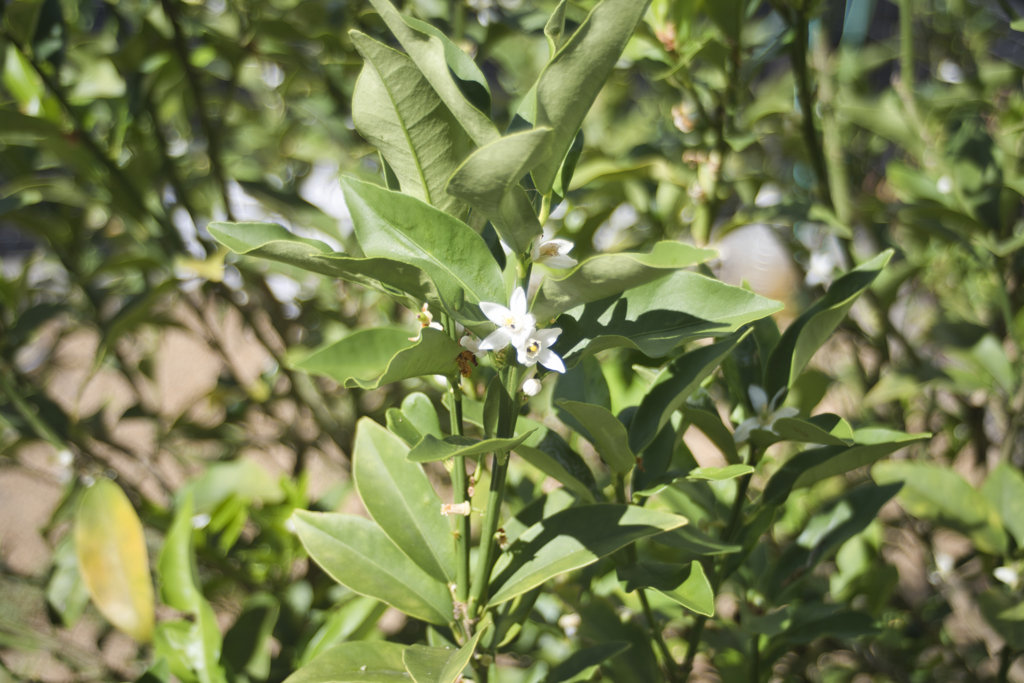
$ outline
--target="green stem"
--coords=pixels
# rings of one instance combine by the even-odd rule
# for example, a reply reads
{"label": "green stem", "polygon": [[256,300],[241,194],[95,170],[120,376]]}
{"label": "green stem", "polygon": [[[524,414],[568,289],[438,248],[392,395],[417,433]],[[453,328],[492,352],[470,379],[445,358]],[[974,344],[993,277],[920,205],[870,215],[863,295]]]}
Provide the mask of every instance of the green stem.
{"label": "green stem", "polygon": [[[456,518],[456,529],[455,533],[457,561],[456,572],[456,600],[464,605],[469,600],[469,547],[471,531],[470,526],[470,516],[459,514]],[[461,437],[464,433],[461,376],[449,379],[449,389],[452,409],[450,413],[450,430],[452,435]],[[453,503],[457,505],[469,500],[467,484],[465,457],[455,457],[451,475],[453,490]],[[443,325],[452,340],[459,341],[454,320],[442,312]]]}
{"label": "green stem", "polygon": [[816,178],[816,182],[819,198],[829,209],[834,207],[829,184],[826,162],[818,137],[813,118],[814,102],[810,86],[807,61],[807,46],[809,34],[808,20],[804,15],[798,15],[793,23],[794,35],[791,43],[790,56],[796,82],[801,113],[801,128]]}
{"label": "green stem", "polygon": [[[651,631],[653,638],[662,654],[665,663],[667,679],[671,683],[675,683],[680,680],[678,663],[674,659],[663,637],[662,631],[655,617],[643,588],[638,588],[637,592],[645,618]],[[625,490],[625,475],[616,474],[614,483],[616,499],[620,504],[629,504]],[[630,543],[625,549],[627,560],[630,564],[635,564],[638,558],[635,543]]]}
{"label": "green stem", "polygon": [[[739,528],[739,524],[742,519],[742,511],[752,474],[748,474],[739,479],[736,495],[733,503],[726,529],[722,535],[722,541],[726,544],[732,543]],[[684,676],[688,675],[692,670],[695,657],[698,651],[703,629],[707,620],[706,616],[700,616],[691,629],[686,657],[682,668]],[[713,586],[713,593],[717,595],[722,585],[728,577],[725,571],[723,562],[716,573]],[[756,468],[759,455],[752,445],[749,463]]]}
{"label": "green stem", "polygon": [[752,683],[759,683],[760,656],[759,647],[760,634],[754,634],[751,638],[750,679]]}
{"label": "green stem", "polygon": [[[509,459],[508,453],[494,453],[492,457],[490,487],[481,532],[477,563],[477,572],[472,582],[469,603],[469,617],[474,620],[478,618],[487,599],[490,572],[496,557],[494,550],[496,546],[495,537],[499,523]],[[510,438],[514,435],[519,405],[517,396],[520,368],[510,362],[501,372],[502,383],[504,390],[500,395],[498,422],[496,433],[497,438]]]}
{"label": "green stem", "polygon": [[206,139],[212,171],[223,199],[225,211],[229,221],[234,221],[226,186],[226,175],[221,162],[219,138],[205,109],[202,91],[197,73],[191,62],[187,44],[182,30],[175,0],[160,0],[163,10],[173,28],[173,41],[194,101],[200,126]]}
{"label": "green stem", "polygon": [[901,85],[911,97],[913,96],[915,79],[914,74],[913,19],[913,14],[911,6],[911,0],[897,0],[899,15],[900,41],[900,75]]}

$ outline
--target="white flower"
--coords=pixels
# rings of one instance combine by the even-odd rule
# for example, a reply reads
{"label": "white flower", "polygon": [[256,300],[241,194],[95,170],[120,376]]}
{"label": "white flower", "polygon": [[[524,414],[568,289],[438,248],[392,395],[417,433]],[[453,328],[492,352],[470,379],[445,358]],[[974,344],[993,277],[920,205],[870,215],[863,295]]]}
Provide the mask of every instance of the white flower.
{"label": "white flower", "polygon": [[525,339],[521,345],[517,345],[518,357],[519,362],[524,366],[531,367],[538,363],[551,370],[561,373],[565,373],[565,367],[560,357],[549,348],[556,340],[562,331],[560,328],[547,328],[534,331]]}
{"label": "white flower", "polygon": [[1014,568],[1007,566],[1002,566],[994,569],[993,574],[996,579],[1007,585],[1015,591],[1020,582],[1020,577],[1018,573]]}
{"label": "white flower", "polygon": [[805,279],[806,286],[813,287],[819,284],[824,284],[829,283],[832,279],[833,273],[837,265],[836,260],[830,252],[812,252]]}
{"label": "white flower", "polygon": [[460,346],[472,352],[477,359],[482,359],[487,355],[487,351],[480,349],[481,342],[471,335],[464,335],[460,341]]}
{"label": "white flower", "polygon": [[758,208],[768,208],[780,204],[782,200],[782,191],[779,185],[769,182],[763,184],[760,188],[755,198],[755,206]]}
{"label": "white flower", "polygon": [[945,195],[951,194],[954,188],[953,179],[948,175],[943,175],[937,180],[936,185],[937,190],[942,194]]}
{"label": "white flower", "polygon": [[504,348],[511,340],[518,348],[534,329],[537,321],[534,316],[527,312],[527,303],[525,291],[519,286],[512,295],[509,308],[495,303],[481,302],[480,307],[489,320],[500,326],[479,344],[479,350],[486,351]]}
{"label": "white flower", "polygon": [[565,269],[575,266],[579,262],[566,255],[575,247],[572,242],[562,239],[552,239],[541,244],[538,240],[533,243],[531,258],[534,262],[544,264],[551,268]]}
{"label": "white flower", "polygon": [[736,429],[734,433],[734,439],[737,444],[743,443],[749,439],[751,432],[755,429],[771,431],[777,419],[797,416],[799,412],[796,408],[788,407],[776,408],[776,404],[783,392],[779,391],[769,404],[765,391],[757,385],[751,385],[748,390],[752,406],[757,414],[743,421]]}
{"label": "white flower", "polygon": [[428,303],[424,303],[420,312],[417,316],[417,320],[421,323],[421,328],[417,335],[409,338],[409,341],[418,341],[422,333],[422,328],[429,327],[443,332],[443,326],[439,323],[433,322],[433,318],[432,314],[428,309]]}

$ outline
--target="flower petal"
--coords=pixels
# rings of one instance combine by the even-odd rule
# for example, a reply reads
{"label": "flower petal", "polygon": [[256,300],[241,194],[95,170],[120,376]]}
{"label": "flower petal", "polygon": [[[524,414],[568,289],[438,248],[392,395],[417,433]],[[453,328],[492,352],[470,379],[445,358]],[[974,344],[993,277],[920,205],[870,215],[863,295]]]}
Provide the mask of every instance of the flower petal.
{"label": "flower petal", "polygon": [[507,346],[512,337],[511,331],[504,327],[499,327],[479,344],[478,350],[485,351],[501,349]]}
{"label": "flower petal", "polygon": [[752,430],[760,426],[759,418],[753,417],[745,420],[739,425],[738,425],[733,434],[735,443],[739,444],[747,441]]}
{"label": "flower petal", "polygon": [[526,294],[522,287],[518,287],[513,293],[510,302],[510,309],[512,314],[516,317],[524,316],[527,312],[527,307]]}
{"label": "flower petal", "polygon": [[554,269],[565,269],[573,267],[577,265],[578,261],[570,257],[564,255],[552,256],[544,262],[544,265]]}
{"label": "flower petal", "polygon": [[750,385],[748,389],[748,393],[753,408],[755,412],[762,413],[768,404],[767,394],[762,387],[755,385]]}
{"label": "flower petal", "polygon": [[481,302],[480,305],[481,310],[490,321],[498,325],[502,325],[504,320],[512,316],[512,312],[504,306],[499,304],[487,302]]}
{"label": "flower petal", "polygon": [[538,355],[537,360],[545,367],[556,372],[565,373],[566,370],[562,359],[550,349],[543,349]]}
{"label": "flower petal", "polygon": [[545,346],[549,346],[553,345],[563,330],[560,328],[555,327],[551,328],[545,328],[534,331],[532,337],[542,342]]}

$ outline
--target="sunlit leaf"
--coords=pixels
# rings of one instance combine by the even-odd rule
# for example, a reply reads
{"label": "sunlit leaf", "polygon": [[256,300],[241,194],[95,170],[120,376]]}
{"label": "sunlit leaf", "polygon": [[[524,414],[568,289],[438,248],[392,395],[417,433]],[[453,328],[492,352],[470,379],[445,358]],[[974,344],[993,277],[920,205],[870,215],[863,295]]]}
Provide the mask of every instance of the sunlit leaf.
{"label": "sunlit leaf", "polygon": [[141,642],[149,642],[152,638],[154,622],[154,594],[142,524],[132,505],[120,487],[108,479],[102,478],[82,494],[76,518],[74,536],[79,570],[94,604],[111,624]]}

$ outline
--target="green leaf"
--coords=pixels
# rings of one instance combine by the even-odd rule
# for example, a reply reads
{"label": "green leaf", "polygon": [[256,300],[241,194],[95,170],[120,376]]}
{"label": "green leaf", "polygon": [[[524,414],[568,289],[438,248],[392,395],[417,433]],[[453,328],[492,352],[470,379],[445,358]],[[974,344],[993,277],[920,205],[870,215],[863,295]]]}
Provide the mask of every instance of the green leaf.
{"label": "green leaf", "polygon": [[356,641],[339,644],[323,653],[285,679],[285,683],[409,683],[409,677],[403,662],[403,655],[408,646],[396,643],[377,641]]}
{"label": "green leaf", "polygon": [[481,637],[487,629],[480,629],[458,650],[447,648],[438,648],[419,645],[414,645],[405,650],[402,657],[407,671],[415,683],[454,683],[460,677],[470,660]]}
{"label": "green leaf", "polygon": [[455,576],[455,545],[448,520],[440,514],[442,502],[420,466],[408,460],[409,448],[396,436],[367,416],[357,422],[353,443],[352,470],[356,488],[368,512],[394,544],[431,577],[445,583],[453,581]]}
{"label": "green leaf", "polygon": [[706,262],[718,255],[713,249],[700,249],[683,243],[671,241],[656,242],[650,253],[633,253],[627,252],[597,255],[584,261],[563,277],[557,278],[549,276],[544,279],[534,299],[531,310],[539,321],[548,320],[566,311],[591,302],[606,298],[665,276],[667,272]]}
{"label": "green leaf", "polygon": [[376,623],[387,608],[385,604],[375,599],[363,596],[358,596],[344,604],[331,614],[306,645],[297,663],[297,667],[302,667],[314,658],[336,644],[351,640],[362,640],[362,637],[375,630]]}
{"label": "green leaf", "polygon": [[796,541],[796,546],[807,550],[806,568],[810,568],[826,557],[843,543],[862,531],[873,521],[881,508],[899,491],[901,484],[897,483],[885,486],[862,485],[848,492],[822,512],[817,514],[811,518]]}
{"label": "green leaf", "polygon": [[668,422],[674,412],[679,409],[705,378],[715,371],[721,362],[749,332],[731,336],[722,341],[690,351],[673,361],[658,375],[654,383],[642,401],[630,424],[629,431],[629,443],[633,452],[641,452],[651,443],[657,434]]}
{"label": "green leaf", "polygon": [[[199,586],[193,544],[193,529],[192,524],[193,508],[191,498],[186,497],[179,505],[160,554],[157,565],[160,582],[160,594],[164,603],[191,616],[191,621],[160,624],[168,630],[158,627],[155,636],[157,655],[169,647],[200,683],[219,683],[226,680],[220,664],[222,642],[214,611],[203,595]],[[172,662],[172,672],[181,677]]]}
{"label": "green leaf", "polygon": [[806,450],[794,456],[773,474],[763,492],[763,502],[768,505],[779,505],[787,498],[793,489],[805,487],[826,478],[847,472],[872,463],[911,444],[932,437],[929,433],[911,435],[888,430],[879,431],[867,429],[857,431],[854,435],[856,443],[852,446],[828,446]]}
{"label": "green leaf", "polygon": [[414,392],[403,399],[401,409],[391,408],[386,412],[387,427],[390,431],[398,436],[410,446],[416,445],[422,438],[424,434],[431,434],[440,439],[444,437],[436,410],[431,401],[426,395],[420,392]]}
{"label": "green leaf", "polygon": [[543,231],[536,213],[525,191],[519,184],[521,179],[551,152],[551,130],[544,127],[502,137],[479,149],[466,159],[451,176],[446,192],[473,206],[489,219],[504,242],[517,254],[524,254],[529,250],[531,241]]}
{"label": "green leaf", "polygon": [[815,416],[806,421],[794,418],[781,418],[775,421],[771,430],[782,440],[826,445],[847,446],[851,445],[853,441],[853,432],[848,422],[839,416],[827,413]]}
{"label": "green leaf", "polygon": [[[389,0],[370,0],[373,6],[406,51],[440,98],[477,145],[484,146],[500,136],[488,115],[466,97],[465,90],[479,93],[481,88],[489,96],[486,79],[464,52],[437,30],[425,23],[400,15]],[[483,106],[482,97],[477,96],[477,104]]]}
{"label": "green leaf", "polygon": [[388,258],[355,258],[336,253],[329,245],[316,240],[298,237],[279,225],[266,223],[239,223],[211,222],[207,228],[216,240],[237,254],[260,257],[298,267],[309,271],[359,284],[391,296],[411,309],[419,308],[417,301],[440,305],[440,300],[434,287],[424,272],[416,267]]}
{"label": "green leaf", "polygon": [[152,638],[154,622],[154,594],[142,524],[130,501],[120,487],[109,479],[101,478],[82,494],[75,520],[74,544],[78,562],[78,570],[96,607],[111,624],[140,642],[149,642]]}
{"label": "green leaf", "polygon": [[740,460],[733,435],[723,423],[720,416],[715,412],[701,408],[684,405],[682,409],[683,419],[702,431],[708,438],[722,453],[730,464],[738,464]]}
{"label": "green leaf", "polygon": [[687,526],[654,536],[652,540],[657,543],[682,550],[693,555],[718,555],[738,552],[743,548],[739,545],[733,544],[725,544],[702,533],[695,528]]}
{"label": "green leaf", "polygon": [[978,606],[986,621],[1016,650],[1024,649],[1024,614],[1021,609],[1021,603],[1012,596],[997,588],[980,593],[978,597]]}
{"label": "green leaf", "polygon": [[627,429],[610,411],[601,406],[561,399],[557,404],[566,410],[582,423],[587,430],[596,449],[612,471],[618,474],[625,474],[632,470],[636,463],[636,458],[630,449]]}
{"label": "green leaf", "polygon": [[506,296],[501,273],[484,240],[466,224],[410,196],[350,178],[342,178],[342,188],[360,246],[367,256],[397,260],[423,270],[434,283],[442,304],[457,321],[471,323],[486,320],[476,304],[487,302],[506,304]]}
{"label": "green leaf", "polygon": [[73,534],[66,534],[57,544],[53,557],[53,568],[46,587],[46,598],[49,608],[59,615],[62,624],[70,629],[78,622],[88,605],[91,596],[80,571]]}
{"label": "green leaf", "polygon": [[458,371],[456,359],[463,349],[446,334],[431,328],[423,328],[420,341],[409,341],[409,329],[385,328],[362,329],[338,341],[313,351],[309,356],[295,364],[296,368],[312,374],[326,375],[348,388],[372,389],[400,380],[438,374],[453,377]]}
{"label": "green leaf", "polygon": [[223,646],[223,660],[237,674],[245,674],[257,680],[266,680],[270,672],[272,633],[280,612],[280,602],[270,593],[257,593],[246,599],[241,613],[235,623],[225,635]]}
{"label": "green leaf", "polygon": [[630,648],[631,644],[626,641],[608,641],[578,650],[558,664],[552,667],[543,683],[567,683],[591,680],[596,669],[600,664],[620,654]]}
{"label": "green leaf", "polygon": [[744,290],[692,272],[680,270],[643,285],[628,290],[622,294],[579,306],[559,316],[555,324],[563,330],[555,348],[569,366],[574,365],[583,357],[609,348],[627,346],[655,358],[664,356],[685,340],[703,336],[725,336],[747,323],[767,316],[783,308],[781,304]]}
{"label": "green leaf", "polygon": [[554,56],[539,77],[536,88],[537,126],[554,129],[553,152],[533,171],[534,183],[542,195],[550,192],[555,178],[582,122],[619,58],[620,54],[639,23],[648,4],[637,0],[603,0],[590,13],[585,21]]}
{"label": "green leaf", "polygon": [[531,428],[532,433],[527,440],[515,448],[515,454],[543,473],[562,483],[565,488],[589,504],[594,502],[596,485],[593,474],[585,462],[559,435],[540,424],[526,418],[520,418],[517,423],[517,430]]}
{"label": "green leaf", "polygon": [[838,605],[809,604],[800,606],[794,613],[789,627],[777,637],[780,641],[797,644],[808,644],[817,639],[829,636],[844,640],[856,638],[878,632],[872,619],[868,614],[846,610]]}
{"label": "green leaf", "polygon": [[200,478],[189,482],[182,486],[175,495],[176,500],[182,501],[188,496],[192,497],[194,513],[211,513],[225,500],[233,495],[248,501],[258,501],[269,504],[276,504],[284,500],[285,494],[279,483],[272,478],[262,466],[251,460],[240,459],[232,461],[211,464]]}
{"label": "green leaf", "polygon": [[986,496],[976,490],[955,471],[929,463],[905,461],[891,461],[876,464],[872,469],[871,475],[877,483],[884,484],[902,481],[903,487],[897,499],[908,513],[918,518],[930,520],[958,531],[969,537],[980,551],[995,555],[1005,555],[1007,551],[1007,540],[998,511]]}
{"label": "green leaf", "polygon": [[298,536],[312,559],[335,580],[357,593],[378,599],[413,617],[442,626],[452,621],[452,600],[446,584],[433,578],[406,556],[376,524],[364,518],[352,515],[320,513],[297,510],[293,516]]}
{"label": "green leaf", "polygon": [[657,592],[692,611],[709,617],[714,615],[714,595],[711,585],[704,572],[703,567],[699,561],[693,560],[691,564],[691,569],[689,575],[683,583],[676,588],[668,591],[658,590]]}
{"label": "green leaf", "polygon": [[878,276],[889,261],[893,254],[892,250],[887,250],[838,279],[831,286],[826,294],[809,308],[787,328],[766,363],[765,370],[764,388],[769,397],[775,396],[779,390],[792,386],[820,346],[828,339],[856,301]]}
{"label": "green leaf", "polygon": [[537,586],[559,574],[585,566],[638,539],[676,528],[688,523],[684,517],[630,505],[598,504],[571,508],[539,522],[525,531],[498,559],[491,576],[491,588],[497,590],[489,601],[489,605],[497,605]]}
{"label": "green leaf", "polygon": [[990,472],[981,488],[981,493],[999,513],[1002,519],[1003,525],[1015,540],[1018,547],[1024,547],[1024,475],[1015,467],[1005,462],[1001,462]]}
{"label": "green leaf", "polygon": [[553,57],[558,50],[561,44],[565,29],[565,14],[568,0],[560,0],[560,1],[545,24],[544,29],[544,33],[549,45],[549,57]]}
{"label": "green leaf", "polygon": [[506,453],[514,449],[527,439],[532,432],[528,432],[513,438],[497,438],[480,440],[459,436],[449,436],[442,440],[428,434],[409,452],[408,459],[413,462],[434,462],[458,456],[463,457],[474,457],[490,453]]}
{"label": "green leaf", "polygon": [[686,478],[690,480],[724,481],[736,478],[754,472],[754,468],[748,465],[738,464],[734,464],[722,468],[714,467],[699,467],[692,470],[687,473]]}
{"label": "green leaf", "polygon": [[358,31],[352,30],[348,34],[365,61],[352,96],[352,111],[353,121],[358,132],[379,150],[387,160],[399,180],[402,192],[413,196],[461,220],[468,216],[469,206],[444,191],[449,177],[472,150],[473,143],[458,121],[441,101],[434,89],[409,57],[378,42]]}

